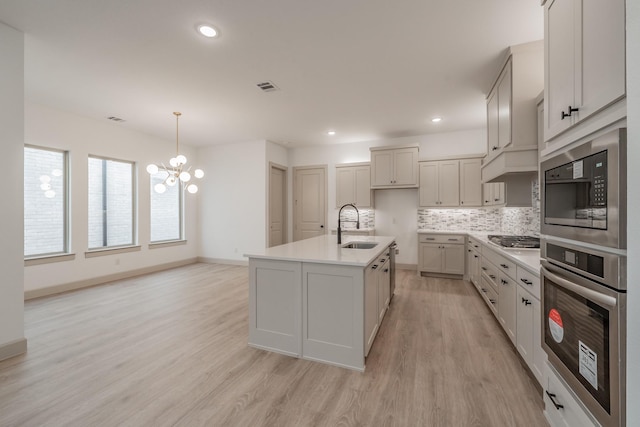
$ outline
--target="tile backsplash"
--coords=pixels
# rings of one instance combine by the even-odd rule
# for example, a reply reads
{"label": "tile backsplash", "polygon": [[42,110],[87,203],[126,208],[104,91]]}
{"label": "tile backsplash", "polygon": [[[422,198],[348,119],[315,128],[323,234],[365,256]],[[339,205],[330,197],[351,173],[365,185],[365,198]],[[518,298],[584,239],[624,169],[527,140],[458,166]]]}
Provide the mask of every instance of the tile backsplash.
{"label": "tile backsplash", "polygon": [[418,209],[418,229],[462,231],[466,230],[473,231],[488,231],[509,234],[539,236],[540,232],[539,186],[537,180],[532,182],[532,207],[521,208],[503,207],[486,207],[474,209],[436,209],[424,208]]}
{"label": "tile backsplash", "polygon": [[[355,210],[351,208],[345,208],[342,212],[340,216],[341,224],[341,229],[355,229],[356,227],[357,215]],[[359,209],[360,229],[369,228],[375,228],[375,211],[372,209]]]}

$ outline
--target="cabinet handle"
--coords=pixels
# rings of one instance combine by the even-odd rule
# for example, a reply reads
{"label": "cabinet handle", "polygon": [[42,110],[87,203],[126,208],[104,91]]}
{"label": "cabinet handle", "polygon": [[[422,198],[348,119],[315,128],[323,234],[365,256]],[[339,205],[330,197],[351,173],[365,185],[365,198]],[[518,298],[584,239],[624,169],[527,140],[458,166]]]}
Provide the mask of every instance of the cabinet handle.
{"label": "cabinet handle", "polygon": [[561,120],[564,120],[564,118],[569,117],[571,117],[573,112],[575,112],[579,111],[579,108],[574,108],[569,105],[568,108],[567,112],[562,111],[561,116]]}
{"label": "cabinet handle", "polygon": [[497,202],[500,200],[497,198],[493,200],[496,202]]}
{"label": "cabinet handle", "polygon": [[485,288],[481,288],[481,291],[485,293],[487,293],[487,290]]}
{"label": "cabinet handle", "polygon": [[494,151],[498,150],[499,147],[497,146],[493,146],[492,149],[492,151]]}
{"label": "cabinet handle", "polygon": [[471,252],[471,249],[468,249],[468,252]]}
{"label": "cabinet handle", "polygon": [[377,269],[378,267],[378,265],[374,265],[373,264],[372,269]]}
{"label": "cabinet handle", "polygon": [[460,240],[457,238],[450,238],[447,240],[452,241],[456,241],[456,242]]}
{"label": "cabinet handle", "polygon": [[384,269],[383,272],[385,273],[389,272],[389,269]]}
{"label": "cabinet handle", "polygon": [[484,271],[487,271],[487,268],[486,267],[482,267],[480,268]]}
{"label": "cabinet handle", "polygon": [[526,304],[524,305],[526,306],[531,305],[531,302],[527,299],[523,297],[522,298],[522,303]]}
{"label": "cabinet handle", "polygon": [[505,269],[509,269],[509,266],[505,264],[500,264],[501,267]]}
{"label": "cabinet handle", "polygon": [[549,391],[545,391],[547,395],[551,401],[554,405],[557,410],[565,408],[564,407],[563,405],[558,403],[555,401],[556,395],[548,392]]}
{"label": "cabinet handle", "polygon": [[496,304],[496,300],[494,299],[489,299],[489,302],[494,305]]}
{"label": "cabinet handle", "polygon": [[474,244],[473,246],[476,248],[480,247],[479,246]]}
{"label": "cabinet handle", "polygon": [[501,279],[501,283],[504,285],[507,285],[508,283],[508,281],[503,279]]}
{"label": "cabinet handle", "polygon": [[489,276],[491,279],[495,279],[497,277],[495,275],[491,275],[491,273]]}
{"label": "cabinet handle", "polygon": [[527,285],[531,285],[534,284],[530,281],[524,278],[521,278],[520,280]]}
{"label": "cabinet handle", "polygon": [[478,258],[478,255],[474,255],[474,258]]}
{"label": "cabinet handle", "polygon": [[436,239],[434,238],[427,237],[426,240],[433,241]]}

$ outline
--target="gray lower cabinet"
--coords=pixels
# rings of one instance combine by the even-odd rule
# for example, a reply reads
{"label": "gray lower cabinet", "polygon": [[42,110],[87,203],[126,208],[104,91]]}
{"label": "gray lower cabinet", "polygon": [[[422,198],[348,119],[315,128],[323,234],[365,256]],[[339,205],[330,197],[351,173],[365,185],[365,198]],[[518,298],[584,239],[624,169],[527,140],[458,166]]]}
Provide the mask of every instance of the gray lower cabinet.
{"label": "gray lower cabinet", "polygon": [[387,247],[367,267],[328,263],[288,261],[254,258],[249,259],[249,345],[257,348],[361,371],[365,368],[365,361],[390,301],[390,267]]}
{"label": "gray lower cabinet", "polygon": [[450,275],[464,275],[465,269],[465,237],[460,235],[419,234],[418,241],[418,272],[432,273]]}

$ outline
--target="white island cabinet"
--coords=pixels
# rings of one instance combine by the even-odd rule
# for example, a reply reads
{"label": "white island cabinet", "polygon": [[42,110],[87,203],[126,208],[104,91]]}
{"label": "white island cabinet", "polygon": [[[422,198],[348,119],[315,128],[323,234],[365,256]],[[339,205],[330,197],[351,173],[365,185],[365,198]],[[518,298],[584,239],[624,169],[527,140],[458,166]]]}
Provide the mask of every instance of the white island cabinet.
{"label": "white island cabinet", "polygon": [[[389,302],[388,277],[385,272],[389,248],[396,238],[383,236],[343,236],[343,244],[338,246],[336,236],[324,235],[313,238],[265,249],[259,252],[245,255],[249,258],[249,345],[257,348],[361,371],[365,368],[365,358],[372,344]],[[342,247],[352,241],[376,243],[375,247],[367,249],[349,249]]]}

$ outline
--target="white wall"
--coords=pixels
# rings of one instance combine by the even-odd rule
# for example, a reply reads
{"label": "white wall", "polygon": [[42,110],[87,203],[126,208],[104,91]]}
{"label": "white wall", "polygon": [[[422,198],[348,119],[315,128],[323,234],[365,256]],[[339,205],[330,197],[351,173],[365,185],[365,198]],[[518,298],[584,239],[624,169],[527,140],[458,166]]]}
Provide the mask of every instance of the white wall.
{"label": "white wall", "polygon": [[[318,147],[304,147],[290,149],[289,157],[290,167],[323,164],[328,164],[328,229],[336,228],[338,212],[335,206],[336,197],[335,164],[370,161],[370,147],[416,144],[420,146],[420,160],[452,156],[477,155],[486,152],[486,129],[476,129],[476,130],[453,132],[348,144],[340,144]],[[417,223],[418,189],[397,189],[393,190],[374,190],[376,235],[396,235],[400,251],[396,261],[401,264],[417,264]],[[289,218],[292,218],[290,209]]]}
{"label": "white wall", "polygon": [[[24,267],[24,290],[29,291],[59,285],[63,285],[135,270],[196,258],[199,234],[197,230],[197,195],[186,194],[185,219],[187,245],[149,249],[150,232],[149,217],[150,195],[150,180],[145,168],[148,163],[167,162],[169,158],[175,155],[175,141],[164,140],[126,129],[122,124],[96,120],[72,114],[45,106],[27,103],[25,110],[25,143],[69,151],[70,177],[71,252],[76,254],[76,260]],[[87,159],[90,154],[137,162],[137,213],[138,243],[142,246],[140,251],[85,259],[85,252],[88,247],[88,213]],[[191,164],[197,159],[192,150],[181,144],[181,148]],[[206,180],[201,186],[206,187]]]}
{"label": "white wall", "polygon": [[3,155],[3,173],[5,177],[2,201],[3,207],[0,211],[0,234],[2,238],[0,249],[0,333],[0,346],[24,340],[23,269],[23,176],[24,72],[24,43],[23,34],[0,23],[0,106],[0,145]]}
{"label": "white wall", "polygon": [[640,275],[640,223],[635,218],[634,213],[640,212],[640,194],[638,190],[640,183],[640,168],[636,167],[636,163],[640,157],[640,3],[635,0],[627,0],[627,74],[628,150],[628,228],[628,284],[627,359],[627,426],[635,426],[640,425],[640,407],[637,403],[640,399],[640,337]]}
{"label": "white wall", "polygon": [[[202,186],[199,205],[200,257],[217,260],[246,261],[242,254],[253,251],[264,249],[266,242],[266,210],[267,148],[267,141],[262,140],[251,142],[212,146],[198,150],[198,157],[206,173],[206,181]],[[279,164],[283,159],[277,148],[271,147],[270,154]]]}

